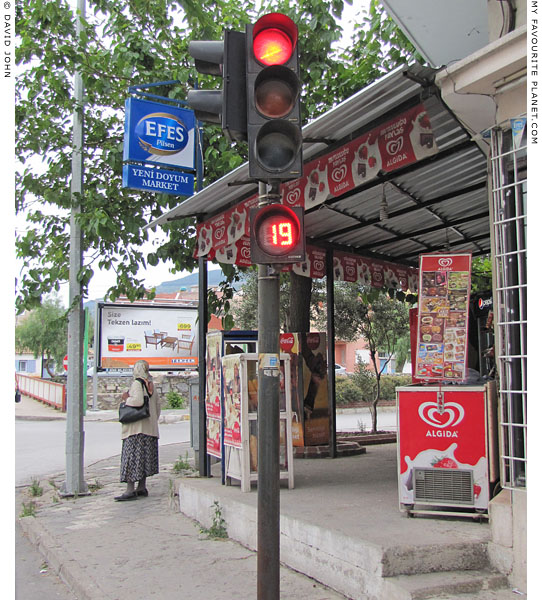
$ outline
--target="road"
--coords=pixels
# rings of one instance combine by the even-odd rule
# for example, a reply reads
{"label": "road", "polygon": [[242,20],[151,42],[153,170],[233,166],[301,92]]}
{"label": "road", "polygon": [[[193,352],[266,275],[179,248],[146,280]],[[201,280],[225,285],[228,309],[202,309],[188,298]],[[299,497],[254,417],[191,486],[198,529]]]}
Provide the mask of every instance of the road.
{"label": "road", "polygon": [[[66,470],[66,420],[48,421],[37,421],[17,420],[15,430],[15,486],[30,484],[33,478],[38,478]],[[120,424],[115,422],[89,422],[84,422],[84,461],[85,467],[102,459],[120,454],[121,449],[120,430]],[[177,423],[160,425],[160,445],[190,441],[190,421],[184,421]]]}
{"label": "road", "polygon": [[[353,413],[349,412],[337,414],[337,431],[360,431],[362,427],[364,431],[370,431],[372,427],[372,422],[369,408],[362,408]],[[397,431],[396,412],[396,407],[377,407],[377,430]]]}

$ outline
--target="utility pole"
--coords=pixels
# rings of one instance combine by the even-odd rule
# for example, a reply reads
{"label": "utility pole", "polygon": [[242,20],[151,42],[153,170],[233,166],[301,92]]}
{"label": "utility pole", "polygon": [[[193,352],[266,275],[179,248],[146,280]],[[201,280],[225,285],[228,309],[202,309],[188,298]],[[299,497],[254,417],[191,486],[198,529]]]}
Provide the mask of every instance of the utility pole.
{"label": "utility pole", "polygon": [[[280,511],[279,422],[280,418],[279,403],[280,381],[279,326],[279,299],[280,287],[278,270],[270,265],[260,264],[258,269],[258,447],[257,579],[257,600],[277,600],[280,596]],[[259,205],[263,206],[280,198],[278,183],[274,184],[268,194],[266,183],[259,182]]]}
{"label": "utility pole", "polygon": [[[83,363],[82,365],[84,318],[81,283],[78,279],[79,272],[82,267],[82,234],[77,218],[81,211],[83,188],[83,84],[81,74],[78,69],[75,74],[74,87],[75,107],[73,115],[72,169],[71,195],[69,277],[68,356],[67,395],[66,462],[66,477],[61,490],[62,496],[70,496],[88,494],[88,487],[84,479],[84,442],[83,419]],[[77,0],[77,23],[76,27],[77,39],[80,40],[86,11],[85,0]]]}

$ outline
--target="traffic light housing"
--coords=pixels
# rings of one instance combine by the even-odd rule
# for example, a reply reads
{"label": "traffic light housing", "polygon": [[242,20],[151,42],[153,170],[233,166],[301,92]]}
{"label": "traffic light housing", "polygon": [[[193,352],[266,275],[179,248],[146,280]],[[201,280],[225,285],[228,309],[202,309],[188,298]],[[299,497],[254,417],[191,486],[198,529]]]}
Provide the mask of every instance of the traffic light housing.
{"label": "traffic light housing", "polygon": [[291,208],[282,204],[276,203],[257,208],[250,209],[250,235],[251,263],[256,264],[287,264],[305,261],[305,239],[303,217],[304,212],[302,207],[295,207]]}
{"label": "traffic light housing", "polygon": [[247,25],[246,32],[246,71],[247,127],[249,162],[249,176],[254,179],[269,183],[294,179],[302,176],[302,146],[299,67],[297,38],[298,32],[297,27],[289,17],[280,13],[270,13],[260,18],[255,24]]}
{"label": "traffic light housing", "polygon": [[231,30],[224,30],[224,41],[193,41],[189,43],[189,53],[195,60],[195,67],[199,73],[219,76],[223,78],[222,90],[208,90],[198,89],[189,91],[187,97],[188,104],[194,111],[197,119],[204,122],[219,124],[231,141],[243,141],[247,139],[246,98],[246,50],[245,33]]}

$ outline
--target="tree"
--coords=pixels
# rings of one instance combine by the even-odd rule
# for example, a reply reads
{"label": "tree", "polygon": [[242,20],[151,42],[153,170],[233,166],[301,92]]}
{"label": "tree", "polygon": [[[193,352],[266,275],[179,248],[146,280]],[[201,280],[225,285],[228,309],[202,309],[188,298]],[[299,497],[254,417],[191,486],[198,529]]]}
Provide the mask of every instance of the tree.
{"label": "tree", "polygon": [[[374,394],[370,401],[370,407],[372,419],[372,432],[377,433],[377,406],[380,399],[380,388],[381,376],[399,342],[409,332],[409,317],[407,305],[376,290],[372,291],[361,296],[355,311],[352,315],[352,328],[358,332],[359,337],[363,337],[367,341],[372,366],[374,373]],[[357,365],[354,380],[363,390],[366,386],[367,372],[363,363]],[[378,353],[387,355],[387,360],[378,362]]]}
{"label": "tree", "polygon": [[[222,39],[224,27],[241,30],[246,22],[255,18],[254,2],[215,0],[204,4],[190,0],[132,0],[123,4],[115,0],[89,0],[84,31],[80,43],[75,36],[74,16],[67,0],[48,2],[33,0],[17,4],[17,41],[16,60],[20,73],[16,87],[16,212],[26,214],[27,228],[16,233],[16,255],[24,264],[17,290],[16,303],[19,312],[38,305],[43,295],[58,288],[68,277],[68,261],[71,160],[71,121],[74,105],[72,80],[76,69],[82,73],[85,92],[85,185],[80,219],[86,262],[79,274],[84,294],[95,269],[114,269],[118,283],[109,290],[105,299],[114,300],[123,292],[132,300],[145,296],[144,283],[137,278],[137,268],[171,258],[174,272],[194,269],[198,263],[193,257],[196,219],[183,219],[163,227],[169,240],[145,256],[140,247],[147,238],[141,227],[182,200],[168,195],[122,190],[123,107],[130,85],[174,80],[178,83],[153,89],[154,94],[181,101],[194,81],[194,70],[186,48],[191,39]],[[304,112],[303,119],[312,119],[407,58],[408,53],[397,48],[405,42],[377,3],[372,0],[370,15],[358,28],[356,41],[340,56],[331,51],[341,32],[339,21],[343,6],[342,0],[303,0],[293,5],[283,0],[264,4],[260,11],[279,10],[294,17],[300,28]],[[205,126],[205,183],[210,183],[242,163],[247,155],[245,143],[229,144],[218,126]],[[305,306],[310,281],[293,276],[292,305],[306,326],[308,316],[296,309]],[[217,87],[222,83],[206,76],[200,86]],[[225,288],[237,277],[233,268],[226,277]],[[231,291],[223,296],[223,309],[231,299]]]}
{"label": "tree", "polygon": [[31,351],[36,359],[39,355],[45,359],[45,367],[52,378],[55,374],[52,369],[53,362],[57,367],[62,364],[63,358],[67,352],[67,313],[59,298],[50,298],[45,300],[41,306],[31,312],[16,326],[15,333],[16,348],[20,351],[25,350]]}

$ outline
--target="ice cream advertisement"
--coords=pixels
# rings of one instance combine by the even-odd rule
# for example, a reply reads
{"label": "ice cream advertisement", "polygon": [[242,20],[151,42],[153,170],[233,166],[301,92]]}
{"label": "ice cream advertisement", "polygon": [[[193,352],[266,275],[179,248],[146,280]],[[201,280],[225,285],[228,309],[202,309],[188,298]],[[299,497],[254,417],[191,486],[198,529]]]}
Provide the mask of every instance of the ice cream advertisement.
{"label": "ice cream advertisement", "polygon": [[472,473],[472,506],[486,508],[489,502],[488,467],[485,425],[485,396],[483,388],[460,388],[451,391],[449,387],[445,389],[431,388],[403,388],[398,391],[399,445],[399,494],[401,503],[411,505],[415,503],[416,469],[425,470],[453,470],[459,472]]}
{"label": "ice cream advertisement", "polygon": [[[390,172],[430,156],[438,152],[429,116],[423,104],[419,104],[411,109],[371,130],[341,147],[304,165],[303,176],[282,185],[282,203],[291,207],[301,206],[308,210],[322,204],[329,198],[337,197],[377,177],[379,172]],[[250,209],[258,205],[258,197],[254,195],[225,212],[197,225],[197,243],[193,257],[208,256],[209,260],[215,258],[220,261],[224,256],[229,264],[243,264],[237,260],[246,260],[246,257],[233,257],[240,240],[249,237],[248,216]]]}
{"label": "ice cream advertisement", "polygon": [[440,255],[421,255],[420,263],[419,301],[416,367],[415,378],[431,380],[461,381],[466,379],[467,371],[468,317],[471,282],[471,254],[451,255]]}
{"label": "ice cream advertisement", "polygon": [[171,370],[197,367],[198,359],[197,326],[196,327],[197,309],[171,306],[120,304],[98,304],[99,341],[98,365],[102,368],[130,368],[137,360],[145,359],[153,369],[164,369]]}

